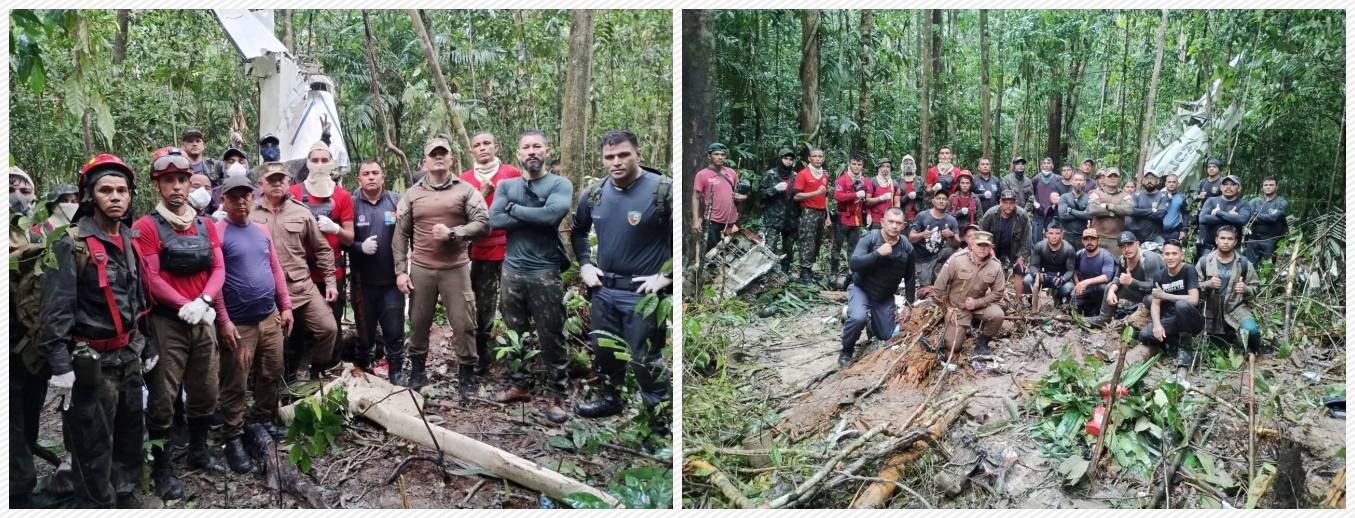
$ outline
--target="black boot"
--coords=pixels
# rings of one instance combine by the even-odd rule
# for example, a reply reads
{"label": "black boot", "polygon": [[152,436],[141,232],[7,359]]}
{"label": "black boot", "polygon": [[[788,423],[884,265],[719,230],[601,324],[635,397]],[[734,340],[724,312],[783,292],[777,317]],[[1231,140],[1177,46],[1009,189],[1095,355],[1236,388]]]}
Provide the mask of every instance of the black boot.
{"label": "black boot", "polygon": [[398,386],[406,386],[408,381],[407,376],[403,370],[403,357],[388,357],[388,378],[391,384]]}
{"label": "black boot", "polygon": [[253,470],[253,466],[252,461],[244,446],[240,435],[229,440],[225,446],[225,454],[227,462],[232,470],[238,473],[247,473]]}
{"label": "black boot", "polygon": [[622,412],[624,407],[618,393],[614,389],[609,386],[604,388],[598,398],[585,403],[576,404],[575,409],[575,413],[582,417],[589,418],[596,418],[613,416]]}
{"label": "black boot", "polygon": [[991,355],[992,351],[989,345],[991,338],[981,334],[977,337],[974,355]]}
{"label": "black boot", "polygon": [[171,457],[166,440],[167,435],[166,431],[151,431],[149,435],[151,441],[162,441],[162,446],[152,446],[152,477],[157,495],[163,500],[181,500],[183,496],[183,491],[179,480],[174,470]]}
{"label": "black boot", "polygon": [[478,394],[478,386],[476,378],[476,374],[477,366],[468,364],[462,363],[458,365],[458,388],[460,397],[463,402],[467,401]]}
{"label": "black boot", "polygon": [[193,468],[219,473],[224,473],[227,468],[212,452],[208,441],[210,433],[210,417],[189,420],[190,438],[190,448],[188,456],[188,465]]}
{"label": "black boot", "polygon": [[839,369],[845,370],[852,362],[853,352],[851,349],[843,349],[840,353],[838,359],[838,363]]}
{"label": "black boot", "polygon": [[551,423],[562,424],[569,420],[569,416],[565,408],[562,395],[558,394],[552,394],[552,403],[547,407],[546,417]]}
{"label": "black boot", "polygon": [[405,386],[416,391],[420,390],[426,382],[426,355],[410,355],[411,365],[411,369]]}

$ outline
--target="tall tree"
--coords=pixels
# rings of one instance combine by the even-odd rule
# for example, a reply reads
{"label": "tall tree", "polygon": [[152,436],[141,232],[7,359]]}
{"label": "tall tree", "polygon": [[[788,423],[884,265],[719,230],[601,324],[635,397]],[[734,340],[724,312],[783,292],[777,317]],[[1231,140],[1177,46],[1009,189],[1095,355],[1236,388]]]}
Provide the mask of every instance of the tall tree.
{"label": "tall tree", "polygon": [[916,160],[919,171],[927,171],[929,160],[929,150],[931,130],[931,83],[933,78],[934,56],[935,50],[932,43],[933,19],[933,10],[924,10],[920,30],[923,42],[923,57],[920,63],[922,70],[922,81],[920,90],[921,98],[920,148],[919,155]]}
{"label": "tall tree", "polygon": [[801,99],[799,117],[800,132],[811,147],[817,144],[820,121],[819,92],[819,52],[821,19],[819,10],[803,10],[801,22],[802,33],[801,44],[801,56],[799,72],[801,87]]}
{"label": "tall tree", "polygon": [[991,150],[991,141],[992,119],[990,99],[988,11],[982,8],[979,13],[980,50],[981,60],[980,68],[981,82],[981,92],[980,96],[981,106],[981,127],[982,157],[989,157]]}
{"label": "tall tree", "polygon": [[118,65],[122,63],[125,58],[128,41],[128,28],[130,17],[130,9],[117,9],[116,21],[118,30],[114,44],[112,61],[114,65]]}
{"label": "tall tree", "polygon": [[1168,25],[1168,9],[1162,9],[1161,18],[1156,43],[1156,53],[1146,103],[1146,112],[1141,122],[1138,151],[1138,158],[1134,171],[1136,175],[1141,174],[1148,158],[1148,141],[1151,129],[1153,127],[1152,120],[1154,116],[1154,108],[1159,82],[1159,76],[1163,59],[1166,33]]}
{"label": "tall tree", "polygon": [[401,171],[405,174],[411,174],[415,171],[411,167],[406,155],[394,142],[391,132],[378,81],[379,74],[377,70],[374,56],[372,31],[368,11],[362,9],[362,14],[364,30],[366,55],[370,74],[368,78],[369,84],[372,94],[371,100],[381,124],[384,141],[384,146],[399,158],[401,165]]}
{"label": "tall tree", "polygon": [[870,83],[872,79],[874,48],[872,44],[872,14],[870,9],[863,9],[861,13],[860,26],[860,57],[861,67],[857,123],[858,128],[853,145],[853,152],[862,154],[866,153],[866,139],[868,132],[869,109],[868,105],[870,88]]}
{"label": "tall tree", "polygon": [[438,91],[444,102],[448,118],[456,143],[461,148],[457,155],[464,159],[460,164],[468,164],[472,161],[469,158],[470,144],[468,135],[463,122],[458,104],[455,100],[440,67],[437,55],[422,16],[418,9],[411,9],[407,11],[424,51],[432,73],[436,81]]}
{"label": "tall tree", "polygon": [[[682,40],[683,48],[682,71],[683,151],[682,170],[683,192],[692,193],[695,174],[704,166],[704,148],[715,139],[716,122],[712,108],[714,84],[714,60],[715,54],[713,33],[711,29],[710,11],[687,9],[682,11]],[[698,233],[684,232],[684,256],[689,265],[695,258],[700,238]]]}
{"label": "tall tree", "polygon": [[564,89],[559,150],[562,172],[577,186],[582,185],[586,163],[586,137],[593,54],[593,11],[584,9],[571,11],[571,20],[569,54],[569,66]]}
{"label": "tall tree", "polygon": [[[945,114],[938,116],[939,110],[945,107],[943,96],[950,88],[943,88],[945,81],[945,56],[942,37],[944,22],[941,9],[929,10],[930,24],[927,31],[930,48],[928,55],[931,61],[931,70],[929,98],[931,113],[931,124],[935,129],[935,133],[942,145],[949,140],[946,123]],[[929,155],[925,149],[922,154]]]}

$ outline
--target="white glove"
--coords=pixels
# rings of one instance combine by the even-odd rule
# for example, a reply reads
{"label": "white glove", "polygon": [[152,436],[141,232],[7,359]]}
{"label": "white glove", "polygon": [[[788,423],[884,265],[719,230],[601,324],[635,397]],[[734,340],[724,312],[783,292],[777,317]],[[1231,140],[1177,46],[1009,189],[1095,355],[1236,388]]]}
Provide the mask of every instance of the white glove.
{"label": "white glove", "polygon": [[341,226],[328,217],[326,216],[319,216],[318,221],[320,231],[327,234],[335,234],[340,232]]}
{"label": "white glove", "polygon": [[200,322],[209,324],[214,323],[216,315],[214,309],[209,306],[204,313]]}
{"label": "white glove", "polygon": [[377,250],[377,235],[372,235],[361,243],[361,251],[367,255],[374,255]]}
{"label": "white glove", "polygon": [[1041,208],[1041,204],[1037,201],[1033,201],[1033,205],[1035,209],[1039,209]]}
{"label": "white glove", "polygon": [[917,195],[916,191],[912,191],[908,193],[908,198],[911,199],[916,199]]}
{"label": "white glove", "polygon": [[205,314],[210,308],[206,302],[200,298],[198,298],[182,306],[178,313],[178,317],[185,322],[191,325],[196,325],[201,322]]}
{"label": "white glove", "polygon": [[985,191],[982,196],[986,199],[991,199],[993,194],[992,191]]}
{"label": "white glove", "polygon": [[586,286],[591,287],[596,287],[601,286],[601,277],[602,271],[592,264],[590,263],[582,266],[580,270],[581,277]]}
{"label": "white glove", "polygon": [[968,215],[969,211],[968,207],[963,207],[958,210],[957,213],[961,215]]}
{"label": "white glove", "polygon": [[637,293],[656,293],[672,284],[672,280],[660,274],[655,275],[634,277],[631,282],[638,283],[642,285],[637,289]]}
{"label": "white glove", "polygon": [[859,190],[855,192],[857,199],[863,199],[867,196],[864,190]]}
{"label": "white glove", "polygon": [[788,188],[788,182],[782,181],[784,182],[777,183],[774,187],[775,190],[779,192],[785,192]]}
{"label": "white glove", "polygon": [[219,222],[223,220],[227,217],[227,213],[223,209],[219,209],[219,210],[212,214],[211,216],[215,221]]}
{"label": "white glove", "polygon": [[59,397],[63,397],[62,410],[68,409],[70,405],[70,394],[75,378],[74,371],[52,376],[49,380],[49,385],[48,398],[53,399]]}
{"label": "white glove", "polygon": [[888,201],[892,199],[893,193],[891,192],[886,192],[880,197],[881,201]]}
{"label": "white glove", "polygon": [[935,183],[937,184],[933,184],[931,190],[934,192],[940,191],[942,187],[943,186],[939,183]]}
{"label": "white glove", "polygon": [[156,355],[144,360],[143,361],[143,373],[149,373],[158,363],[158,355]]}

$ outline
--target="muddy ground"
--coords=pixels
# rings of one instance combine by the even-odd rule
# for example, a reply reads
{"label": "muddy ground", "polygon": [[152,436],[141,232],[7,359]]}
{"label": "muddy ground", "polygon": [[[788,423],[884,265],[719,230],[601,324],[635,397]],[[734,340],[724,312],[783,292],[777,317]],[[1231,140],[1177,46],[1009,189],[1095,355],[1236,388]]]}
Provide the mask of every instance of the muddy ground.
{"label": "muddy ground", "polygon": [[[500,363],[481,379],[480,398],[463,404],[456,393],[456,364],[447,344],[448,331],[436,327],[430,341],[430,384],[423,389],[430,422],[494,446],[604,490],[617,472],[642,464],[660,464],[634,449],[614,444],[601,446],[595,453],[568,451],[550,445],[552,436],[572,437],[577,429],[606,438],[611,432],[626,427],[636,416],[637,400],[621,415],[606,419],[588,420],[577,417],[561,426],[545,420],[546,400],[543,395],[532,402],[502,405],[489,400],[495,390],[508,387],[508,374]],[[394,468],[411,455],[437,455],[435,450],[415,447],[411,442],[389,435],[375,423],[359,419],[351,421],[340,439],[343,450],[316,458],[309,476],[329,508],[534,508],[564,506],[517,484],[481,474],[475,467],[459,463],[448,454],[445,461],[451,476],[445,483],[436,466],[427,462],[413,462],[402,471],[403,483],[385,483]],[[267,488],[259,461],[253,474],[212,474],[188,469],[181,455],[175,463],[187,498],[163,503],[150,489],[149,468],[137,493],[146,508],[288,508],[305,507],[291,494]],[[61,426],[54,402],[43,411],[39,444],[61,452]],[[47,485],[56,467],[37,459],[40,489]],[[582,386],[594,380],[573,378],[568,406],[584,396]],[[225,460],[218,441],[212,441],[214,451]],[[286,463],[286,451],[280,451],[282,462]]]}
{"label": "muddy ground", "polygon": [[[1066,347],[1113,363],[1120,345],[1118,332],[1085,329],[1046,310],[1041,318],[1007,322],[1003,338],[994,342],[995,360],[976,364],[962,354],[934,401],[970,391],[975,393],[963,415],[941,437],[939,443],[906,469],[902,481],[919,495],[896,492],[887,505],[898,507],[925,507],[918,495],[935,508],[1074,508],[1139,507],[1161,482],[1122,475],[1112,467],[1089,490],[1087,483],[1065,488],[1052,460],[1044,457],[1030,431],[1038,419],[1029,395],[1034,383],[1049,372],[1049,365]],[[750,450],[772,447],[776,437],[789,437],[790,444],[827,455],[877,424],[899,426],[924,401],[940,369],[883,378],[891,362],[859,344],[854,364],[845,371],[837,371],[843,303],[821,302],[802,312],[752,319],[749,325],[731,329],[731,343],[743,346],[730,355],[739,362],[752,392],[747,399],[762,399],[778,413],[761,436],[746,437],[735,447]],[[1287,360],[1271,354],[1258,356],[1256,368],[1279,392],[1281,416],[1262,419],[1260,425],[1276,429],[1301,447],[1300,469],[1308,475],[1293,503],[1279,502],[1268,495],[1260,505],[1314,507],[1325,497],[1332,478],[1345,464],[1338,456],[1344,447],[1345,421],[1327,416],[1323,406],[1313,404],[1313,396],[1344,385],[1344,350],[1297,351]],[[1211,415],[1209,440],[1198,448],[1209,453],[1246,488],[1247,420],[1221,410]],[[744,487],[767,486],[767,480],[778,480],[762,494],[769,499],[794,487],[764,458],[752,457],[750,467],[729,469]],[[1246,410],[1238,388],[1241,374],[1199,366],[1190,374],[1191,383],[1206,392],[1222,382],[1218,397]],[[802,507],[846,507],[869,483],[848,481],[820,493]],[[1177,483],[1170,491],[1168,505],[1175,507],[1219,506],[1218,500],[1200,498],[1201,491]],[[1155,386],[1158,379],[1175,375],[1171,360],[1161,360],[1147,373],[1145,386]],[[1258,445],[1258,462],[1276,463],[1278,438],[1263,438]],[[698,506],[724,506],[713,501],[699,488],[683,491]],[[1235,489],[1223,496],[1228,505],[1242,507],[1244,497]],[[858,394],[882,378],[888,382],[859,401]],[[881,462],[868,463],[857,475],[875,476]],[[982,463],[976,474],[966,477],[980,457],[995,459],[994,464]],[[1021,418],[1012,420],[1003,400],[1014,402]],[[1304,371],[1321,375],[1318,384],[1303,376]],[[706,481],[688,475],[686,484],[704,485]],[[996,466],[1005,457],[1011,465],[1005,472]],[[712,485],[706,494],[720,495]]]}

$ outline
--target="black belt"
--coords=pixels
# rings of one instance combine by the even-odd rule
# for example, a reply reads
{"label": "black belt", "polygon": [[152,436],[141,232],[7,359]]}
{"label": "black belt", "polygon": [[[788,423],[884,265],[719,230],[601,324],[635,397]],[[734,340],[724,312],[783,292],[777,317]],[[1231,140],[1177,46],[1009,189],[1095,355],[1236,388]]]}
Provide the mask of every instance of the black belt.
{"label": "black belt", "polygon": [[633,281],[631,276],[624,276],[612,274],[605,274],[602,278],[602,285],[607,288],[622,290],[633,291],[639,286]]}

